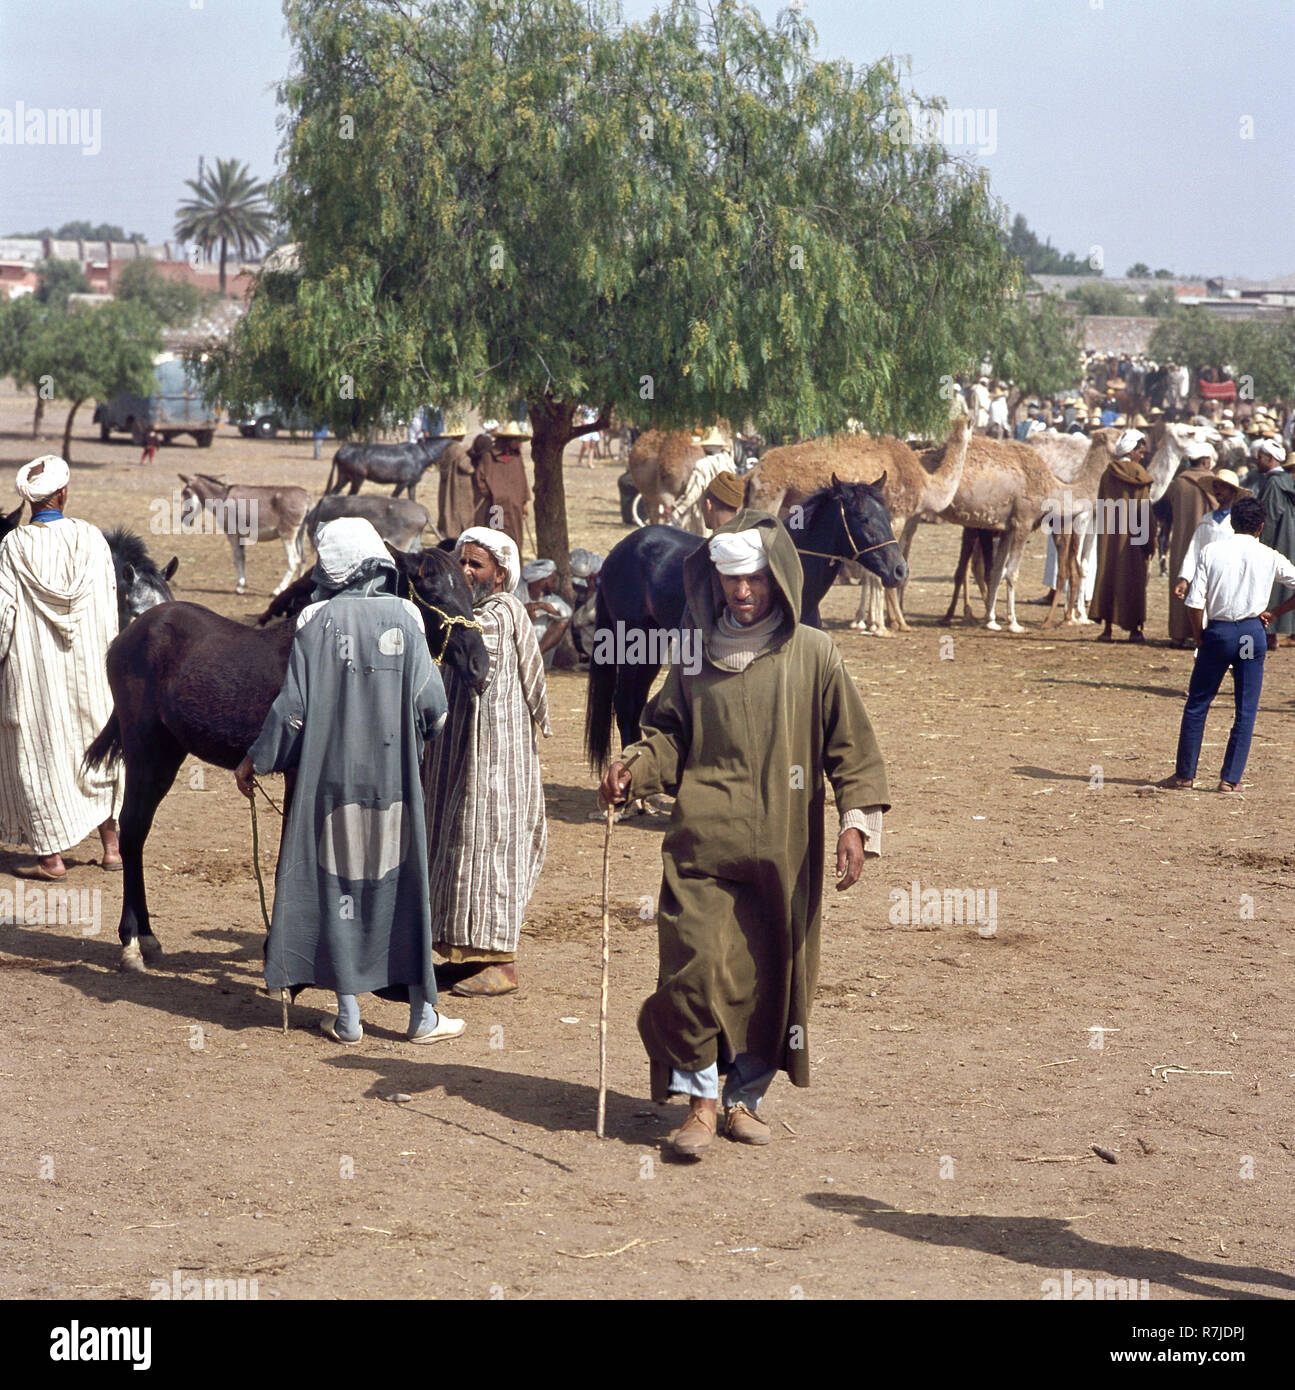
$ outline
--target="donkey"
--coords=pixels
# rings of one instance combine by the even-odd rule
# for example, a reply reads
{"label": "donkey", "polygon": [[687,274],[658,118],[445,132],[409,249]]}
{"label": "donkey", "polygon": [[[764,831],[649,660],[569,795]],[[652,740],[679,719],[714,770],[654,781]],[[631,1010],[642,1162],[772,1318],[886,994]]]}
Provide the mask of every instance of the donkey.
{"label": "donkey", "polygon": [[349,483],[351,496],[355,495],[366,480],[382,484],[394,483],[393,498],[405,490],[410,501],[415,501],[415,489],[427,468],[438,461],[442,453],[456,440],[448,435],[425,442],[394,444],[347,442],[335,452],[325,495],[337,493]]}
{"label": "donkey", "polygon": [[418,549],[422,532],[431,527],[431,516],[422,505],[408,499],[381,497],[370,494],[359,496],[324,496],[306,516],[306,535],[313,540],[316,529],[321,525],[342,517],[360,517],[369,521],[382,539],[397,549],[408,551]]}
{"label": "donkey", "polygon": [[214,531],[223,531],[228,536],[237,577],[236,593],[243,594],[246,588],[244,546],[276,536],[284,543],[288,561],[287,573],[273,593],[278,594],[290,583],[304,560],[305,517],[311,506],[311,497],[304,488],[231,484],[222,479],[200,474],[192,478],[179,474],[182,485],[182,517],[185,525],[192,526],[202,517],[211,516]]}
{"label": "donkey", "polygon": [[[909,574],[882,498],[885,473],[874,484],[842,482],[833,475],[832,484],[809,497],[796,516],[800,524],[788,528],[800,554],[804,578],[801,621],[820,628],[818,606],[844,560],[857,559],[889,589],[904,583]],[[610,632],[623,625],[626,651],[631,649],[632,634],[678,629],[684,612],[684,560],[705,541],[675,527],[655,525],[632,532],[610,550],[600,571],[595,611],[597,629]],[[617,664],[591,661],[587,689],[585,748],[592,767],[602,770],[610,755],[613,712],[624,747],[638,738],[641,714],[660,666],[648,660]],[[633,643],[634,648],[651,653],[651,642]]]}
{"label": "donkey", "polygon": [[[262,630],[248,628],[192,603],[167,603],[146,613],[111,644],[106,662],[115,704],[111,718],[84,755],[86,768],[108,767],[124,758],[126,779],[119,831],[124,870],[120,969],[139,972],[163,953],[149,923],[142,852],[156,812],[187,754],[232,771],[257,737],[286,675],[294,628],[291,622]],[[431,652],[458,672],[476,693],[484,688],[490,663],[479,628],[461,624],[472,619],[471,595],[460,567],[445,553],[429,549],[416,557],[388,548],[400,571],[402,588],[421,608]]]}

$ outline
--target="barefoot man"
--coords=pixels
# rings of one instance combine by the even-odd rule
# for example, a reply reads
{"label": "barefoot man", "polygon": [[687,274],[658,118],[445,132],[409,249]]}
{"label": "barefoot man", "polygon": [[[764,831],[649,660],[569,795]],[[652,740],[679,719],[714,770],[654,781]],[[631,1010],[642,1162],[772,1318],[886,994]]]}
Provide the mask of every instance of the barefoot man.
{"label": "barefoot man", "polygon": [[744,509],[685,561],[685,590],[707,657],[695,675],[675,665],[644,715],[642,739],[609,767],[599,792],[603,804],[665,791],[678,797],[663,847],[664,872],[658,909],[659,984],[640,1012],[639,1029],[650,1059],[652,1098],[688,1095],[690,1114],[669,1140],[677,1156],[699,1158],[716,1136],[721,1069],[727,1136],[738,1143],[768,1144],[771,1129],[756,1113],[761,1097],[780,1069],[798,1086],[809,1085],[809,1013],[817,976],[823,880],[825,781],[831,784],[840,821],[835,858],[838,891],[856,883],[866,858],[879,855],[882,814],[890,806],[882,758],[858,691],[830,637],[799,622],[802,573],[794,545],[780,522],[766,513]]}

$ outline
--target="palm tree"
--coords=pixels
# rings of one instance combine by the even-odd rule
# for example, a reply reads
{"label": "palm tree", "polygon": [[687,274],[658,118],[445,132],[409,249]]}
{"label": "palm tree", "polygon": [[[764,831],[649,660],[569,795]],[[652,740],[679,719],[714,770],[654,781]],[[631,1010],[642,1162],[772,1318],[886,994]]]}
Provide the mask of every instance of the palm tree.
{"label": "palm tree", "polygon": [[231,245],[241,260],[253,257],[273,232],[273,217],[264,199],[268,185],[254,180],[246,166],[233,159],[217,159],[214,172],[209,170],[199,180],[185,180],[196,197],[179,205],[174,234],[180,240],[196,244],[210,255],[211,249],[219,243],[220,293],[225,296],[227,251]]}

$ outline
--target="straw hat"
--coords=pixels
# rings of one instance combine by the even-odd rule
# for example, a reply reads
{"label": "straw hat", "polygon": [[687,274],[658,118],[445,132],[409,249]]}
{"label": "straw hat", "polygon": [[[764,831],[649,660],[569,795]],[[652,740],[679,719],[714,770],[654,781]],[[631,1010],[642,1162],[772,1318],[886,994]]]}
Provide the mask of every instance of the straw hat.
{"label": "straw hat", "polygon": [[713,426],[697,441],[700,447],[719,447],[725,449],[729,448],[729,442],[719,431],[717,427]]}
{"label": "straw hat", "polygon": [[500,438],[524,440],[531,439],[533,435],[528,426],[524,426],[517,421],[509,420],[500,427],[493,431],[496,438]]}
{"label": "straw hat", "polygon": [[467,426],[464,418],[455,416],[445,420],[440,433],[442,437],[462,438],[467,433]]}
{"label": "straw hat", "polygon": [[1215,501],[1219,500],[1217,488],[1220,484],[1229,485],[1237,490],[1237,496],[1235,500],[1253,495],[1251,491],[1241,487],[1239,478],[1235,471],[1227,468],[1222,468],[1210,474],[1203,481],[1215,497]]}
{"label": "straw hat", "polygon": [[1136,413],[1132,424],[1134,428],[1147,428],[1150,422],[1140,413]]}

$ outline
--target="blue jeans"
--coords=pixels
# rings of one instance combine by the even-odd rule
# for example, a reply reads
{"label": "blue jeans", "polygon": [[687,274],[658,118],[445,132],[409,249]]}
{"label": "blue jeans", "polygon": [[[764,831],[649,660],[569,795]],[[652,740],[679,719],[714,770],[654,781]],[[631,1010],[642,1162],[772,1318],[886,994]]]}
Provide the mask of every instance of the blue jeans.
{"label": "blue jeans", "polygon": [[1260,698],[1267,643],[1264,628],[1257,617],[1239,621],[1212,622],[1204,631],[1197,653],[1181,723],[1176,762],[1177,777],[1194,779],[1207,715],[1228,668],[1233,671],[1235,714],[1221,773],[1221,781],[1238,784],[1245,769]]}
{"label": "blue jeans", "polygon": [[[730,1066],[725,1078],[723,1104],[726,1109],[742,1103],[754,1113],[768,1087],[776,1075],[776,1070],[755,1054],[747,1052],[739,1054]],[[719,1077],[717,1064],[713,1064],[709,1067],[696,1071],[673,1068],[670,1083],[670,1092],[711,1099],[719,1099]]]}

